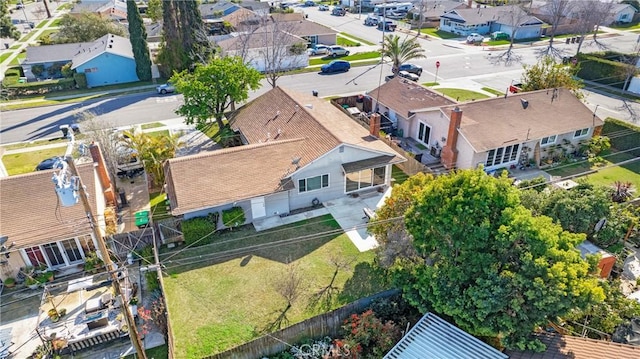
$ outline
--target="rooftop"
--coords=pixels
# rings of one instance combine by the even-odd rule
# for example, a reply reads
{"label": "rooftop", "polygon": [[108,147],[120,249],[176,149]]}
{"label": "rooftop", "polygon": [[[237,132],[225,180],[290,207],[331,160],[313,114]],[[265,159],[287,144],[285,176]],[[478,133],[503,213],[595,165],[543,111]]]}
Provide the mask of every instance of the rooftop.
{"label": "rooftop", "polygon": [[399,77],[395,77],[379,87],[367,93],[367,95],[384,106],[394,110],[398,114],[405,118],[411,117],[411,113],[421,109],[435,108],[455,104],[455,102],[415,82]]}
{"label": "rooftop", "polygon": [[538,334],[537,338],[543,342],[547,347],[546,352],[538,353],[527,351],[506,351],[510,359],[603,359],[607,358],[624,359],[636,359],[640,357],[640,347],[580,337],[555,335],[553,334]]}

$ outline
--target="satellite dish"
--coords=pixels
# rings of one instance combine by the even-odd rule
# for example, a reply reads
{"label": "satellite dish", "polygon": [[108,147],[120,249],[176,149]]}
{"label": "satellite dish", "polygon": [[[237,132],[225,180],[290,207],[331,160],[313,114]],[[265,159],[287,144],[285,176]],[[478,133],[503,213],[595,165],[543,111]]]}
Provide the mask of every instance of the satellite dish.
{"label": "satellite dish", "polygon": [[606,218],[601,218],[596,224],[593,231],[598,232],[606,225],[607,221]]}

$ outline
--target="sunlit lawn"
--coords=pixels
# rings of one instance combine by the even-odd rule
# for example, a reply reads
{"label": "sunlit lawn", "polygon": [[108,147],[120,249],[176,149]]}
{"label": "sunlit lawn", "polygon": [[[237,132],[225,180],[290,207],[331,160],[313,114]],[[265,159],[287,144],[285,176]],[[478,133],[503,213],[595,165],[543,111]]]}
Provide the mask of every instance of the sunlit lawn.
{"label": "sunlit lawn", "polygon": [[64,155],[66,148],[66,146],[59,147],[35,151],[4,155],[2,160],[9,175],[14,175],[27,173],[35,171],[36,166],[43,160],[51,157]]}
{"label": "sunlit lawn", "polygon": [[150,201],[150,205],[152,217],[154,221],[165,219],[169,217],[166,203],[166,193],[155,192],[149,194]]}
{"label": "sunlit lawn", "polygon": [[504,92],[499,91],[492,88],[487,87],[483,87],[482,90],[483,90],[490,93],[494,94],[498,96],[500,96],[504,95]]}
{"label": "sunlit lawn", "polygon": [[482,99],[490,97],[484,94],[469,90],[452,88],[436,88],[434,90],[439,92],[454,99],[459,102],[464,102]]}
{"label": "sunlit lawn", "polygon": [[[170,253],[163,253],[160,258],[171,275],[165,279],[165,287],[176,344],[177,358],[198,358],[228,349],[260,336],[286,306],[286,301],[275,291],[277,281],[286,275],[288,260],[304,278],[300,298],[287,313],[289,325],[385,289],[380,276],[376,274],[370,265],[374,257],[374,252],[360,253],[346,235],[335,232],[340,227],[330,215],[263,232],[256,232],[251,225],[216,236],[214,244],[195,248],[169,260]],[[332,302],[325,307],[311,307],[313,294],[330,283],[335,267],[331,262],[332,257],[350,260],[349,269],[341,270],[334,283],[337,289]],[[213,263],[208,262],[208,254],[236,249],[259,244],[272,244],[264,249],[245,250]],[[288,239],[299,239],[292,243],[277,246],[273,244]],[[310,240],[301,240],[305,236],[312,236]],[[202,261],[179,267],[176,265]]]}
{"label": "sunlit lawn", "polygon": [[463,37],[463,36],[444,31],[438,30],[435,28],[424,28],[419,31],[423,34],[425,34],[429,35],[443,39],[450,39]]}
{"label": "sunlit lawn", "polygon": [[330,62],[334,60],[340,60],[351,61],[371,59],[380,58],[380,53],[376,51],[371,51],[369,52],[365,52],[353,54],[354,55],[336,57],[336,58],[331,57],[327,57],[315,58],[309,60],[309,66],[325,64]]}

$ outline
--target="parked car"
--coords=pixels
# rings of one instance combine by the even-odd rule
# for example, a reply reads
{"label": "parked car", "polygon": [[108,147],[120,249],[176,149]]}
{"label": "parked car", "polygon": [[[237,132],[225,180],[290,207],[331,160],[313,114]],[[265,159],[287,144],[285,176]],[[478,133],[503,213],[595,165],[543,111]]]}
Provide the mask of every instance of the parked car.
{"label": "parked car", "polygon": [[406,63],[399,66],[399,71],[405,71],[409,73],[415,74],[420,77],[423,70],[422,67],[414,64],[408,63]]}
{"label": "parked car", "polygon": [[392,32],[396,30],[397,25],[391,21],[386,21],[382,22],[378,22],[377,27],[380,30],[386,31],[390,31]]}
{"label": "parked car", "polygon": [[466,38],[467,43],[471,43],[482,42],[484,39],[485,38],[481,35],[477,33],[472,33]]}
{"label": "parked car", "polygon": [[318,9],[320,11],[329,11],[329,6],[324,4],[321,4]]}
{"label": "parked car", "polygon": [[330,46],[329,48],[330,52],[330,56],[334,57],[341,56],[348,56],[350,52],[346,49],[344,47],[338,46]]}
{"label": "parked car", "polygon": [[406,71],[399,71],[398,76],[401,77],[408,79],[412,81],[416,81],[416,83],[419,79],[419,76],[413,73],[410,73]]}
{"label": "parked car", "polygon": [[501,31],[496,31],[491,34],[491,39],[494,40],[509,40],[510,36],[506,33]]}
{"label": "parked car", "polygon": [[63,168],[63,166],[64,158],[57,156],[56,157],[52,157],[44,160],[39,163],[36,168],[37,171],[55,169],[53,168],[59,169]]}
{"label": "parked car", "polygon": [[345,16],[346,14],[346,10],[343,8],[339,6],[335,6],[332,11],[332,15],[339,16]]}
{"label": "parked car", "polygon": [[24,4],[22,2],[18,2],[15,7],[15,8],[19,10],[19,9],[23,9],[24,8]]}
{"label": "parked car", "polygon": [[378,17],[372,14],[370,14],[366,17],[368,18],[365,18],[364,23],[365,26],[377,26],[378,22]]}
{"label": "parked car", "polygon": [[162,94],[171,93],[175,92],[175,88],[174,85],[169,82],[165,83],[156,87],[157,93]]}
{"label": "parked car", "polygon": [[522,91],[522,83],[512,83],[509,87],[509,92],[513,93],[517,93]]}
{"label": "parked car", "polygon": [[343,72],[349,71],[350,67],[351,67],[349,62],[348,61],[340,60],[336,60],[332,61],[328,64],[326,64],[321,67],[321,71],[322,73]]}
{"label": "parked car", "polygon": [[314,1],[309,0],[305,1],[304,5],[307,7],[311,7],[316,6],[316,2]]}
{"label": "parked car", "polygon": [[315,56],[316,55],[326,55],[330,54],[331,51],[329,46],[321,44],[316,44],[316,45],[309,49],[308,50],[309,55]]}

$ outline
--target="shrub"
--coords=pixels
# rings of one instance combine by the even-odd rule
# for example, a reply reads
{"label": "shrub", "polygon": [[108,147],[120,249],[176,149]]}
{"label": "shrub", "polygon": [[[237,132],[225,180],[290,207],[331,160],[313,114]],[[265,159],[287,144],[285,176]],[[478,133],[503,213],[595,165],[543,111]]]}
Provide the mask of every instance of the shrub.
{"label": "shrub", "polygon": [[7,287],[15,285],[16,281],[14,278],[10,277],[4,280],[4,283]]}
{"label": "shrub", "polygon": [[62,75],[66,78],[72,78],[74,74],[75,71],[71,69],[72,65],[72,63],[70,62],[61,67],[61,71]]}
{"label": "shrub", "polygon": [[236,227],[243,224],[246,220],[245,216],[244,211],[241,207],[234,207],[227,210],[222,210],[222,216],[223,224],[227,227],[231,228]]}
{"label": "shrub", "polygon": [[86,78],[86,75],[83,73],[74,73],[73,75],[73,79],[75,82],[77,88],[82,89],[86,89],[88,86]]}
{"label": "shrub", "polygon": [[31,70],[32,73],[37,77],[41,76],[44,72],[45,68],[44,65],[40,64],[34,64],[36,65],[32,65]]}
{"label": "shrub", "polygon": [[580,67],[578,71],[577,76],[585,80],[590,80],[620,88],[622,88],[626,79],[625,70],[626,64],[608,59],[602,57],[611,57],[610,53],[605,54],[591,54],[587,55],[583,54],[579,54]]}
{"label": "shrub", "polygon": [[158,273],[154,270],[150,270],[145,273],[145,277],[147,285],[147,289],[151,292],[155,290],[159,290],[160,288],[160,283],[158,277],[157,278]]}
{"label": "shrub", "polygon": [[367,358],[382,358],[397,342],[401,336],[401,331],[393,321],[387,321],[383,323],[375,314],[371,309],[359,315],[352,315],[345,323],[342,328],[345,334],[344,341],[340,344],[348,344],[351,351],[362,353],[356,357]]}
{"label": "shrub", "polygon": [[188,245],[198,246],[212,243],[210,234],[217,228],[215,226],[208,217],[198,217],[183,221],[181,225],[184,236],[185,242]]}
{"label": "shrub", "polygon": [[45,94],[51,92],[71,89],[75,88],[75,83],[73,79],[61,79],[55,80],[32,83],[19,83],[5,87],[10,97],[15,97],[29,95]]}

